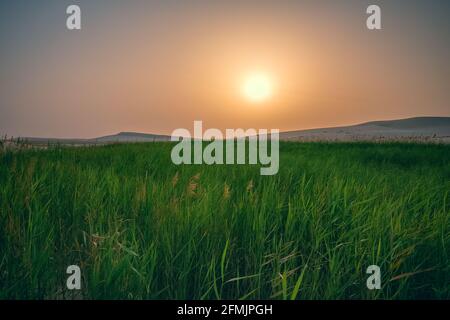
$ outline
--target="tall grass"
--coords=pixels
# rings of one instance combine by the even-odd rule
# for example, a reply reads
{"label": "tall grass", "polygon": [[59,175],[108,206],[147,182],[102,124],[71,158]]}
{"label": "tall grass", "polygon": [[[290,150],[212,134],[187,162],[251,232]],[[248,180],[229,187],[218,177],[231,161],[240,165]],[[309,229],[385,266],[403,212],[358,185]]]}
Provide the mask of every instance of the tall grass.
{"label": "tall grass", "polygon": [[[65,148],[59,147],[42,150],[3,151],[0,155],[0,299],[47,299],[228,299],[381,299],[450,298],[450,209],[449,202],[450,180],[450,147],[442,145],[343,143],[282,143],[280,170],[276,176],[260,176],[258,166],[240,165],[196,165],[174,166],[170,160],[171,143],[151,143],[94,147]],[[66,290],[66,267],[73,264],[81,267],[83,280],[80,292]],[[382,273],[382,289],[370,291],[366,286],[366,268],[373,264],[380,265]]]}

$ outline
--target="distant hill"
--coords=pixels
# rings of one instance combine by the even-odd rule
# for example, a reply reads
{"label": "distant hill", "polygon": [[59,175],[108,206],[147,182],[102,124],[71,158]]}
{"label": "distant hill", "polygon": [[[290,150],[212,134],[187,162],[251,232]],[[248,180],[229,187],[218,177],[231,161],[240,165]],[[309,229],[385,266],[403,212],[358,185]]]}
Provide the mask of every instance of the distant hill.
{"label": "distant hill", "polygon": [[[415,118],[381,121],[373,121],[355,125],[338,127],[291,131],[280,133],[280,140],[297,141],[419,141],[442,142],[450,143],[450,117],[415,117]],[[147,142],[160,141],[170,141],[170,136],[166,135],[150,134],[135,132],[119,132],[121,133],[90,139],[67,139],[26,137],[21,139],[33,144],[60,144],[83,145],[117,143]]]}
{"label": "distant hill", "polygon": [[381,121],[375,121],[349,126],[293,131],[280,133],[280,139],[285,140],[318,141],[357,141],[390,140],[394,141],[399,140],[435,141],[450,142],[450,117],[415,117],[415,118]]}
{"label": "distant hill", "polygon": [[164,135],[148,134],[144,133],[130,132],[122,132],[115,135],[110,135],[97,138],[89,140],[102,143],[109,142],[141,142],[164,141],[170,141],[170,136]]}
{"label": "distant hill", "polygon": [[404,130],[405,129],[412,129],[414,130],[428,128],[441,128],[445,127],[450,128],[450,117],[415,117],[411,118],[397,120],[379,121],[374,121],[361,124],[360,126],[371,125],[382,127],[386,127],[391,128]]}
{"label": "distant hill", "polygon": [[113,135],[104,136],[96,138],[88,139],[70,139],[48,138],[24,137],[19,139],[27,142],[33,144],[53,144],[76,145],[92,145],[99,144],[122,143],[145,142],[166,141],[170,141],[170,136],[164,135],[149,134],[133,132],[120,132],[120,133]]}

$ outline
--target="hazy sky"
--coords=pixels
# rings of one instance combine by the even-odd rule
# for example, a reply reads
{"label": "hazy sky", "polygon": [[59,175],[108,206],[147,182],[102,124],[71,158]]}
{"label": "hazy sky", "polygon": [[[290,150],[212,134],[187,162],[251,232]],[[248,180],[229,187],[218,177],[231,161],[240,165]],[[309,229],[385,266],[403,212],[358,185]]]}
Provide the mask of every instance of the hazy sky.
{"label": "hazy sky", "polygon": [[[92,137],[124,131],[133,131],[170,134],[176,128],[192,128],[194,120],[203,120],[205,127],[226,128],[276,128],[288,130],[351,124],[366,121],[428,115],[450,116],[450,43],[450,1],[414,0],[367,1],[363,0],[255,1],[128,0],[48,1],[0,1],[0,134],[20,136],[71,137]],[[260,103],[250,102],[241,91],[248,75],[262,72],[270,79],[273,92],[271,97]],[[366,9],[369,4],[379,4],[382,10],[382,31],[371,31],[366,28]],[[77,3],[82,9],[82,31],[66,30],[66,7]]]}

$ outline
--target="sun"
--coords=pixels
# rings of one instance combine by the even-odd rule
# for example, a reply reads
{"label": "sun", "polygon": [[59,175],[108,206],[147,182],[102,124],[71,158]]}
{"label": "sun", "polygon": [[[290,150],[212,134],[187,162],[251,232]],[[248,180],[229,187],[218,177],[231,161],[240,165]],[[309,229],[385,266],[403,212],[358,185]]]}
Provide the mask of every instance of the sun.
{"label": "sun", "polygon": [[267,74],[261,73],[253,73],[255,74],[248,75],[245,79],[244,83],[242,87],[242,91],[245,97],[250,101],[255,103],[259,103],[269,100],[273,93],[273,83],[271,79]]}

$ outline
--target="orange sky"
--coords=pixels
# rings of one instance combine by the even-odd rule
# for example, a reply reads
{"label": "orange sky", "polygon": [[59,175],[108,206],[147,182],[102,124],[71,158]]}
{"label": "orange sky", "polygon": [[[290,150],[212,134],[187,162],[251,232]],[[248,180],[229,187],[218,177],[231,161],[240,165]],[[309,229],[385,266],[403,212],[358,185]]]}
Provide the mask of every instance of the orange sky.
{"label": "orange sky", "polygon": [[[204,120],[205,127],[226,128],[276,128],[288,130],[351,124],[365,121],[427,115],[450,116],[449,104],[448,25],[446,17],[440,13],[447,4],[398,1],[395,5],[382,2],[383,31],[368,31],[365,26],[367,2],[363,1],[239,1],[218,2],[132,1],[125,3],[99,1],[94,4],[79,0],[83,18],[81,31],[66,31],[65,26],[65,4],[33,5],[2,5],[0,30],[4,53],[1,78],[0,134],[57,137],[92,137],[124,131],[133,131],[170,134],[176,127],[192,128],[193,120]],[[258,104],[252,103],[242,95],[242,87],[246,76],[254,72],[265,72],[275,84],[272,98]],[[408,2],[412,9],[404,10]]]}

